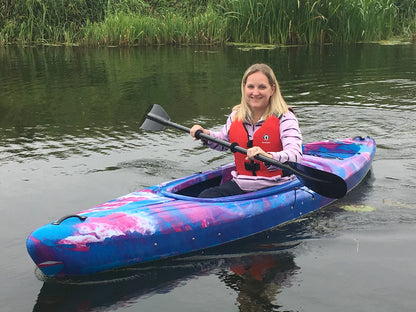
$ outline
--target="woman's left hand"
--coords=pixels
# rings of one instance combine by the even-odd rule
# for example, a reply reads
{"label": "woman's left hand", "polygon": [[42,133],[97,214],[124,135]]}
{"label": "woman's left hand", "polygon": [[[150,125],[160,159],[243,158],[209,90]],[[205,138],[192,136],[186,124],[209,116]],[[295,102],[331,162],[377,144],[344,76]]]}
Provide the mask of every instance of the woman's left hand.
{"label": "woman's left hand", "polygon": [[263,155],[270,158],[274,158],[273,157],[271,154],[267,153],[261,148],[257,146],[247,149],[247,156],[246,160],[250,160],[249,159],[253,160],[256,155]]}

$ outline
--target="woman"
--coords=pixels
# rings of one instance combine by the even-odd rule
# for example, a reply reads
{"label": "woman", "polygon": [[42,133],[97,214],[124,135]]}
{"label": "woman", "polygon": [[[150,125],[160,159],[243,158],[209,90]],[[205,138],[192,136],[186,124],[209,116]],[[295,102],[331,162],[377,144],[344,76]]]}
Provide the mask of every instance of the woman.
{"label": "woman", "polygon": [[[280,92],[279,86],[273,70],[267,64],[254,64],[247,69],[243,77],[241,87],[242,96],[240,104],[234,107],[221,132],[208,131],[199,125],[194,125],[190,130],[190,134],[195,138],[196,131],[201,130],[206,134],[232,143],[236,142],[240,146],[247,148],[247,156],[240,153],[234,153],[236,169],[232,174],[233,179],[221,185],[204,190],[198,197],[221,197],[241,194],[276,185],[292,180],[294,176],[287,175],[281,170],[274,166],[268,166],[261,162],[254,160],[255,156],[260,154],[281,162],[300,162],[302,155],[302,138],[297,119],[291,109],[287,105]],[[218,150],[225,150],[227,149],[213,142],[203,142],[211,148]]]}

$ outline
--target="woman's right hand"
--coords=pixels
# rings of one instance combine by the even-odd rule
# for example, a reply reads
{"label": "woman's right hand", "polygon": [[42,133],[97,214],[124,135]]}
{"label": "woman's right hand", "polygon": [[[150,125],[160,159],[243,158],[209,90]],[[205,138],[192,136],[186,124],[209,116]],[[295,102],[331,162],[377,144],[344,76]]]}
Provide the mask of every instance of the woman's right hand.
{"label": "woman's right hand", "polygon": [[198,125],[195,125],[191,127],[190,132],[191,136],[195,139],[193,140],[197,140],[196,136],[195,138],[195,133],[199,130],[200,130],[204,133],[208,135],[210,134],[208,130],[204,129],[202,126]]}

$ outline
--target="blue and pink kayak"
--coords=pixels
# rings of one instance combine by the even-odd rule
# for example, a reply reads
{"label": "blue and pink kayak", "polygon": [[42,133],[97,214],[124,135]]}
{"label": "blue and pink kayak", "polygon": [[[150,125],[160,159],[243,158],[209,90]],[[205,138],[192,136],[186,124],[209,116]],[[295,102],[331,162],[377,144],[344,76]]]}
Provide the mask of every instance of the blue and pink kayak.
{"label": "blue and pink kayak", "polygon": [[[223,244],[258,233],[288,222],[312,212],[336,200],[321,195],[304,186],[300,180],[296,179],[282,185],[242,195],[210,199],[200,199],[195,197],[203,188],[221,183],[230,178],[234,164],[228,164],[217,169],[206,171],[134,192],[94,207],[60,219],[39,228],[30,234],[27,240],[27,250],[37,266],[46,276],[55,277],[93,274],[122,267],[156,260],[179,255]],[[370,169],[376,148],[375,142],[371,137],[364,138],[359,137],[330,141],[324,141],[305,144],[302,165],[333,173],[345,180],[348,192],[358,185]]]}

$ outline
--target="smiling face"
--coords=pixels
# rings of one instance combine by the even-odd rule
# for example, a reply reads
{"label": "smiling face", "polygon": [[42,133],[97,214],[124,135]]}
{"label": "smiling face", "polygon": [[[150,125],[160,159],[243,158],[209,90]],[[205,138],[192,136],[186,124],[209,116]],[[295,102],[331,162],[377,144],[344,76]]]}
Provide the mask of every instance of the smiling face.
{"label": "smiling face", "polygon": [[257,71],[248,76],[244,88],[244,92],[246,101],[250,107],[254,115],[261,116],[265,112],[269,103],[270,97],[274,94],[275,90],[275,85],[271,85],[267,76],[260,71]]}
{"label": "smiling face", "polygon": [[233,108],[236,112],[232,119],[255,123],[262,117],[267,118],[272,114],[279,116],[287,112],[288,108],[287,105],[280,92],[279,84],[273,71],[267,64],[258,63],[250,66],[244,73],[241,83],[241,102]]}

